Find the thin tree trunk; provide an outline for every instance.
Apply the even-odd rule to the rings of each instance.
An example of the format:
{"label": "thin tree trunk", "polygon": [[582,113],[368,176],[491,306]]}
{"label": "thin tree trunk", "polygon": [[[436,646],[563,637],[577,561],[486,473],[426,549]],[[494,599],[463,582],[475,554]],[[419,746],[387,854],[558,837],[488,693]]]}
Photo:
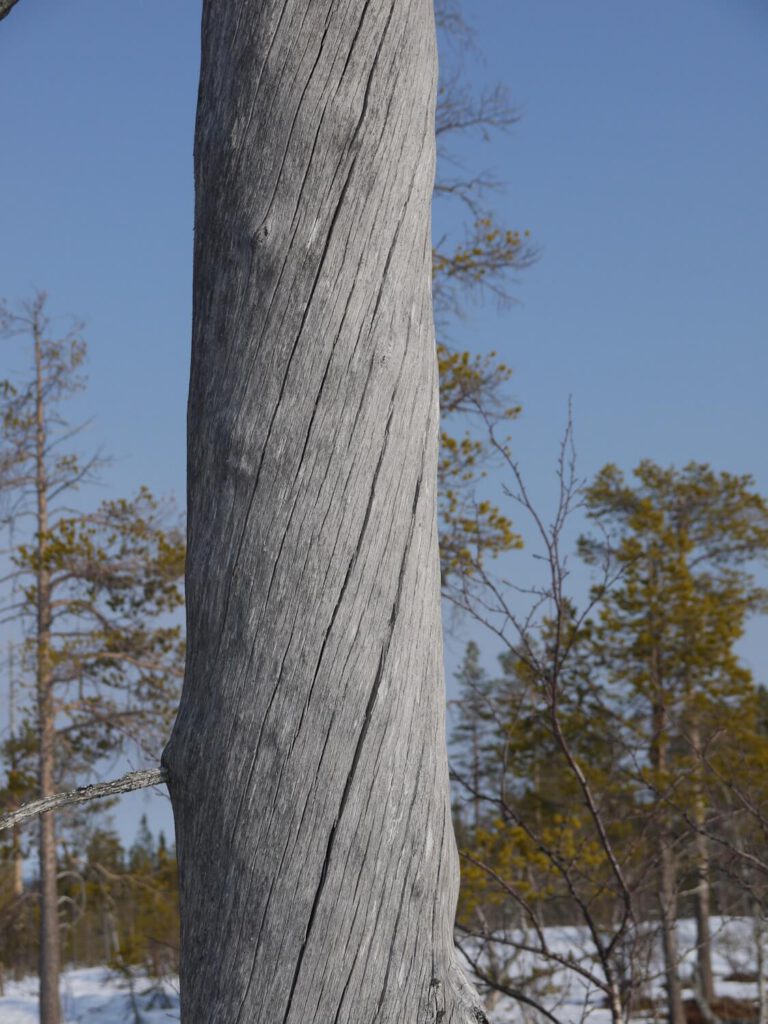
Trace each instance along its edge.
{"label": "thin tree trunk", "polygon": [[188,662],[180,713],[166,753],[180,864],[182,1019],[187,1022],[317,1024],[483,1021],[479,1000],[456,965],[452,932],[458,877],[447,776],[435,498],[438,417],[437,376],[430,296],[430,205],[434,157],[435,48],[432,0],[205,0],[197,132],[193,353],[190,384],[187,584]]}
{"label": "thin tree trunk", "polygon": [[765,931],[763,909],[759,902],[755,901],[753,908],[753,931],[756,954],[756,963],[758,1006],[757,1024],[768,1024],[768,995],[766,991],[765,937]]}
{"label": "thin tree trunk", "polygon": [[697,969],[701,995],[711,1008],[715,997],[712,963],[712,942],[710,925],[711,907],[710,856],[708,838],[702,833],[706,822],[706,809],[703,790],[701,757],[701,741],[699,723],[694,715],[690,728],[691,742],[696,758],[693,776],[695,789],[693,807],[694,822],[696,826],[695,843],[697,882],[695,900],[695,910],[697,933]]}
{"label": "thin tree trunk", "polygon": [[20,899],[23,895],[24,890],[23,875],[23,858],[21,848],[21,832],[20,827],[16,826],[12,831],[11,844],[11,856],[13,867],[13,871],[12,892],[14,899]]}
{"label": "thin tree trunk", "polygon": [[[48,527],[47,480],[44,455],[46,439],[41,338],[35,326],[36,404],[37,419],[36,428],[37,555],[37,612],[36,667],[38,734],[38,781],[39,797],[43,799],[54,794],[55,738],[55,715],[53,702],[50,639],[52,617],[50,572],[45,562],[45,552]],[[40,987],[40,1024],[60,1024],[59,980],[61,955],[58,910],[56,840],[54,813],[48,812],[40,816],[39,831],[39,862],[41,907],[39,965]]]}
{"label": "thin tree trunk", "polygon": [[474,722],[472,732],[472,769],[473,803],[474,840],[476,843],[479,829],[480,815],[480,760],[479,743],[477,721]]}
{"label": "thin tree trunk", "polygon": [[[15,744],[16,736],[16,687],[13,644],[9,640],[8,645],[9,714],[9,736],[11,743],[9,762],[10,771],[15,779],[19,768],[18,755]],[[13,867],[12,893],[15,900],[21,899],[23,892],[23,859],[21,847],[21,826],[14,826],[12,830],[11,843],[11,859]]]}
{"label": "thin tree trunk", "polygon": [[13,867],[12,891],[15,905],[13,918],[10,930],[10,941],[13,952],[11,959],[14,980],[20,980],[26,972],[26,966],[23,961],[23,950],[25,945],[23,940],[27,917],[22,906],[22,901],[24,893],[23,868],[23,859],[21,841],[21,828],[17,826],[12,829],[11,844],[11,856]]}
{"label": "thin tree trunk", "polygon": [[677,876],[674,852],[669,848],[668,837],[662,836],[660,840],[659,902],[661,911],[662,942],[668,1010],[669,1024],[685,1024],[686,1017],[682,997],[682,988],[679,976],[679,952],[677,938]]}
{"label": "thin tree trunk", "polygon": [[623,1024],[625,1017],[620,990],[617,981],[611,980],[609,987],[608,1000],[611,1016],[612,1024]]}
{"label": "thin tree trunk", "polygon": [[[662,800],[656,809],[657,820],[658,894],[661,922],[662,944],[669,1024],[685,1024],[685,1016],[679,972],[679,953],[677,939],[677,866],[674,852],[671,846],[672,838],[668,813]],[[651,715],[651,765],[654,772],[656,792],[663,793],[667,785],[668,761],[668,713],[658,646],[654,645],[651,651],[650,666],[650,681],[653,688],[653,699]]]}

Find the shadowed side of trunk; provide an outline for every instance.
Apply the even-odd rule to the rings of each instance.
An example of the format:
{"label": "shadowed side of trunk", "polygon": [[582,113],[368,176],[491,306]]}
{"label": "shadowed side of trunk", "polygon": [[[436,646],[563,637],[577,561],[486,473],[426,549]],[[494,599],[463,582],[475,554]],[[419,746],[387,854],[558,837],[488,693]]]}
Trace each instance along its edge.
{"label": "shadowed side of trunk", "polygon": [[166,754],[182,877],[182,1019],[192,1022],[466,1022],[485,1019],[454,961],[452,927],[458,877],[446,768],[435,492],[438,409],[430,288],[430,205],[434,158],[435,45],[431,0],[207,0],[203,20],[203,50],[196,144],[195,298],[189,416],[188,668],[179,718]]}

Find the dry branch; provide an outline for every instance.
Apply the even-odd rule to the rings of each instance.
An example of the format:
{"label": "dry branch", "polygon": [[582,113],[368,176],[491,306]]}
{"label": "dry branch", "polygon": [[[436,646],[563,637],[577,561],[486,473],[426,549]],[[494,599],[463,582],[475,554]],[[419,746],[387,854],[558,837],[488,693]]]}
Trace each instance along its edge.
{"label": "dry branch", "polygon": [[116,780],[78,787],[77,789],[56,794],[50,797],[26,803],[17,809],[0,816],[0,832],[47,812],[67,805],[85,803],[95,799],[109,797],[143,788],[166,783],[167,779],[167,772],[163,767],[129,772]]}

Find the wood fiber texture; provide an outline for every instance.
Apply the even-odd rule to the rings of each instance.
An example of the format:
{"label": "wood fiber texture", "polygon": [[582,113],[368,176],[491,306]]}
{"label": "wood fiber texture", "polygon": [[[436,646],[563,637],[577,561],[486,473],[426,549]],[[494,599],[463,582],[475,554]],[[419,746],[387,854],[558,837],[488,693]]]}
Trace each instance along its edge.
{"label": "wood fiber texture", "polygon": [[196,191],[193,349],[188,414],[188,665],[179,717],[164,758],[174,807],[182,893],[182,1019],[190,1024],[411,1024],[484,1021],[476,996],[456,967],[452,932],[458,877],[447,777],[435,495],[438,421],[437,373],[431,306],[430,203],[434,170],[435,39],[430,0],[206,0],[195,159]]}

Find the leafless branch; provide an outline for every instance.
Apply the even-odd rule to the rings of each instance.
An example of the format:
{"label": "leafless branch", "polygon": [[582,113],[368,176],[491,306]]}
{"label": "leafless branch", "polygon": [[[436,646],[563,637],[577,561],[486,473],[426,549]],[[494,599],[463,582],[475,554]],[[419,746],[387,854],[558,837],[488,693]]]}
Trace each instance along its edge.
{"label": "leafless branch", "polygon": [[115,780],[84,786],[25,804],[13,811],[0,816],[0,832],[45,813],[68,805],[85,803],[95,799],[110,797],[123,793],[166,783],[168,778],[166,768],[154,768],[130,772]]}
{"label": "leafless branch", "polygon": [[534,1009],[555,1024],[560,1024],[556,1017],[537,1001],[524,993],[520,989],[509,986],[497,979],[493,978],[482,968],[477,957],[472,957],[466,948],[457,941],[456,945],[471,968],[476,977],[491,988],[517,1001]]}

